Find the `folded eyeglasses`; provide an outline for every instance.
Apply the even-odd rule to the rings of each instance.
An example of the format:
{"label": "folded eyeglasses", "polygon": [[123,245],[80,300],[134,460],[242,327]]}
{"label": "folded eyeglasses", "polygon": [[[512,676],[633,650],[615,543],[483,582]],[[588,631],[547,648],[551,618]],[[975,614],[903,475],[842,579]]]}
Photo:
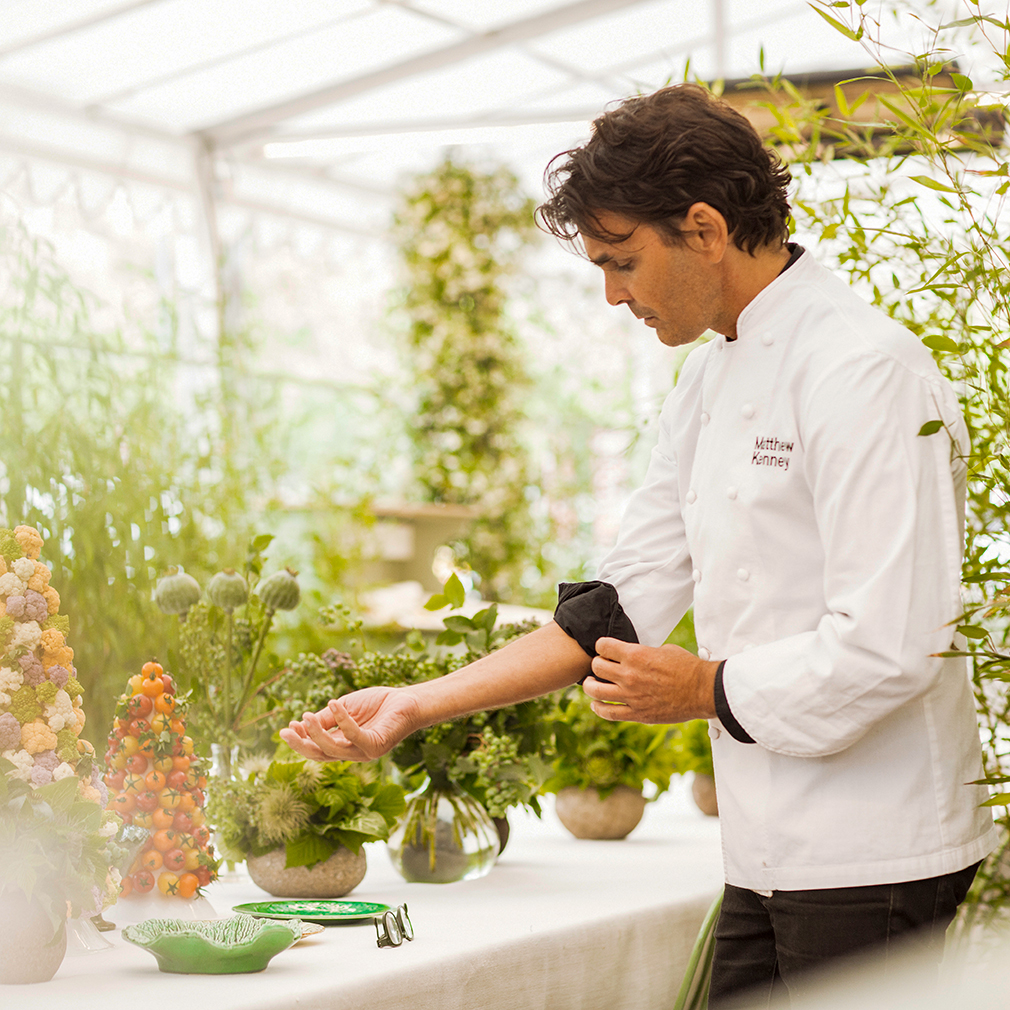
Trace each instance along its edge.
{"label": "folded eyeglasses", "polygon": [[379,948],[400,946],[404,939],[411,942],[415,936],[410,919],[406,902],[396,908],[388,910],[380,916],[375,916],[373,920],[376,928],[377,944]]}

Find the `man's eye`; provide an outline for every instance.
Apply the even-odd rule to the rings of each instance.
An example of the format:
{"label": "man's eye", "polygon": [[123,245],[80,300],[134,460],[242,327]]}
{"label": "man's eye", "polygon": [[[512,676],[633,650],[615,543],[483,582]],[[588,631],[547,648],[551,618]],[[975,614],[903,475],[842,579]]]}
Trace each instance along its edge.
{"label": "man's eye", "polygon": [[618,261],[615,261],[615,270],[622,272],[627,272],[631,270],[633,265],[632,261],[626,261],[622,262]]}

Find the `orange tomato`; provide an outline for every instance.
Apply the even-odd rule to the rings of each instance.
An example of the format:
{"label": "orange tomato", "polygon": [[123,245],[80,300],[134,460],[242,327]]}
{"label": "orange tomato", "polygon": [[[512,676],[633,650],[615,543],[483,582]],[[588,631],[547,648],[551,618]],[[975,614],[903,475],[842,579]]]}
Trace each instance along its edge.
{"label": "orange tomato", "polygon": [[177,833],[170,829],[159,829],[154,835],[152,839],[154,848],[163,853],[177,846]]}
{"label": "orange tomato", "polygon": [[153,871],[161,869],[163,862],[163,853],[155,848],[144,853],[141,858],[141,868]]}
{"label": "orange tomato", "polygon": [[144,678],[151,679],[155,677],[161,677],[164,671],[162,666],[154,660],[145,663],[142,667],[141,674]]}
{"label": "orange tomato", "polygon": [[147,790],[145,778],[142,774],[129,773],[124,777],[123,793],[136,795]]}
{"label": "orange tomato", "polygon": [[171,716],[175,708],[176,702],[174,695],[163,693],[155,697],[154,706],[157,712],[163,714]]}
{"label": "orange tomato", "polygon": [[173,734],[181,737],[185,737],[186,727],[184,721],[178,718],[172,718],[170,721],[170,728]]}
{"label": "orange tomato", "polygon": [[189,898],[194,895],[199,886],[199,879],[193,872],[186,872],[181,875],[178,880],[178,894],[185,898]]}
{"label": "orange tomato", "polygon": [[154,827],[153,812],[149,811],[135,810],[133,814],[133,823],[137,826],[146,829],[151,829]]}
{"label": "orange tomato", "polygon": [[157,883],[158,888],[165,896],[176,895],[179,893],[179,877],[174,873],[165,871],[158,876]]}
{"label": "orange tomato", "polygon": [[179,756],[174,756],[171,758],[173,770],[179,770],[188,771],[191,764],[191,759],[187,756],[181,755]]}
{"label": "orange tomato", "polygon": [[180,795],[180,799],[177,808],[188,813],[196,809],[196,802],[193,796],[190,792],[182,792]]}
{"label": "orange tomato", "polygon": [[152,813],[154,828],[160,830],[172,827],[174,820],[174,812],[160,807]]}
{"label": "orange tomato", "polygon": [[130,813],[134,810],[135,804],[135,794],[120,793],[111,800],[109,806],[114,812],[121,815]]}
{"label": "orange tomato", "polygon": [[160,676],[153,678],[143,678],[141,684],[141,689],[142,693],[152,698],[164,692],[164,683]]}
{"label": "orange tomato", "polygon": [[173,759],[169,756],[154,758],[153,765],[154,770],[158,771],[167,776],[174,768],[173,763]]}
{"label": "orange tomato", "polygon": [[152,791],[157,793],[164,789],[166,782],[166,777],[164,773],[156,770],[149,771],[145,778],[148,788]]}
{"label": "orange tomato", "polygon": [[133,882],[130,876],[126,876],[121,880],[120,889],[120,896],[125,897],[131,893],[133,889]]}
{"label": "orange tomato", "polygon": [[178,791],[173,789],[164,789],[159,796],[159,802],[161,807],[167,810],[176,810],[180,805],[182,800],[183,794]]}

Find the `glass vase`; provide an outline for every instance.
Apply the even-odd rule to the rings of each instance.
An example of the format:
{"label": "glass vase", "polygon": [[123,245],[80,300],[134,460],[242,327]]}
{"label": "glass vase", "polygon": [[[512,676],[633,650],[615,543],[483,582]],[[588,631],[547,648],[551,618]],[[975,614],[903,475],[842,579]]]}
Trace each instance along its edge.
{"label": "glass vase", "polygon": [[451,782],[435,783],[427,778],[422,786],[406,798],[406,810],[387,844],[393,866],[409,882],[446,883],[485,876],[491,870],[498,856],[500,842],[498,832],[491,818],[478,802]]}

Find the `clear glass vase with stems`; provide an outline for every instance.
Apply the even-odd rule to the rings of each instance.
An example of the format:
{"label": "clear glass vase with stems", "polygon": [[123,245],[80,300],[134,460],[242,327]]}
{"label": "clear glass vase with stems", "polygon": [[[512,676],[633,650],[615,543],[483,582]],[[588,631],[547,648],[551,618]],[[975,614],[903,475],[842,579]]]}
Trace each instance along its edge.
{"label": "clear glass vase with stems", "polygon": [[446,883],[481,877],[487,874],[495,864],[499,851],[499,834],[492,820],[479,802],[443,776],[438,778],[427,777],[420,787],[406,798],[406,809],[387,844],[393,865],[408,882]]}

